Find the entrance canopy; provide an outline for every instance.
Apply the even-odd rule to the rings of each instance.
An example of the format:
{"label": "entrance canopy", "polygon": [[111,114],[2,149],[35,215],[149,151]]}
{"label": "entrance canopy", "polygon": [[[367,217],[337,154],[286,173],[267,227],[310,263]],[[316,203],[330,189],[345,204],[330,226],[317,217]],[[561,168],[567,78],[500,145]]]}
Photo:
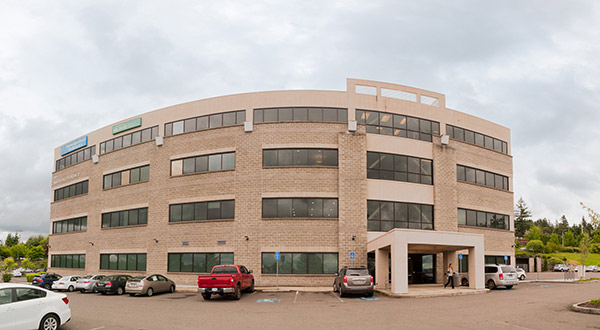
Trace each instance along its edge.
{"label": "entrance canopy", "polygon": [[484,236],[480,234],[472,234],[455,232],[433,231],[401,229],[394,229],[369,241],[367,245],[368,252],[375,252],[376,286],[384,287],[388,280],[388,271],[390,267],[387,254],[391,252],[391,293],[408,293],[408,253],[431,254],[443,253],[444,267],[456,260],[456,251],[463,250],[468,250],[469,276],[469,287],[475,289],[484,289]]}

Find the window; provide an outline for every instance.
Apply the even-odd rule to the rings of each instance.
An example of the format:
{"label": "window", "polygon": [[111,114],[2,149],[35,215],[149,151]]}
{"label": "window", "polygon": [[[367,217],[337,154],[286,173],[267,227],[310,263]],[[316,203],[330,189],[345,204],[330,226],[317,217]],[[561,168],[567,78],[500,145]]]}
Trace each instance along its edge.
{"label": "window", "polygon": [[211,128],[225,127],[244,124],[245,118],[245,110],[236,111],[226,112],[185,119],[165,124],[165,136],[171,136],[189,132],[205,130]]}
{"label": "window", "polygon": [[338,166],[338,151],[335,149],[263,149],[263,167],[278,166]]}
{"label": "window", "polygon": [[144,166],[138,167],[113,173],[104,175],[103,180],[103,189],[107,189],[124,185],[140,182],[144,182],[149,180],[149,164]]}
{"label": "window", "polygon": [[275,253],[271,252],[262,252],[262,274],[276,274],[278,269],[280,274],[332,274],[338,271],[338,253],[309,253],[299,252],[291,253],[281,252],[279,261],[275,261]]}
{"label": "window", "polygon": [[482,170],[472,168],[460,165],[457,165],[457,180],[476,184],[480,185],[484,185],[490,187],[503,190],[509,190],[508,179],[509,177]]}
{"label": "window", "polygon": [[183,272],[206,273],[210,273],[213,267],[217,265],[223,265],[234,264],[234,253],[168,253],[168,272]]}
{"label": "window", "polygon": [[221,201],[210,201],[170,205],[169,222],[193,221],[204,220],[227,219],[234,219],[235,211],[235,200],[223,200]]}
{"label": "window", "polygon": [[60,170],[67,167],[72,166],[76,164],[87,160],[92,158],[95,153],[96,146],[94,145],[82,150],[73,153],[57,160],[56,163],[56,171]]}
{"label": "window", "polygon": [[[502,265],[502,264],[511,265],[510,257],[509,255],[506,261],[503,256],[490,256],[486,255],[485,258],[485,264],[495,264]],[[493,273],[497,272],[496,266],[491,268],[495,268],[494,269]],[[488,273],[488,271],[486,266],[486,273]]]}
{"label": "window", "polygon": [[24,301],[28,300],[41,298],[46,297],[47,292],[38,289],[30,288],[17,288],[15,289],[16,295],[16,300],[19,301]]}
{"label": "window", "polygon": [[61,188],[54,190],[54,202],[61,200],[73,197],[80,195],[87,194],[88,192],[88,180],[87,180],[77,183]]}
{"label": "window", "polygon": [[338,218],[338,199],[328,198],[264,198],[262,205],[262,218]]}
{"label": "window", "polygon": [[158,126],[155,126],[140,130],[111,139],[100,143],[100,155],[114,151],[133,145],[150,141],[154,139],[158,136]]}
{"label": "window", "polygon": [[395,228],[424,229],[431,230],[434,228],[433,205],[385,201],[367,200],[367,218],[368,231],[388,231]]}
{"label": "window", "polygon": [[425,141],[432,142],[432,135],[439,135],[440,131],[439,122],[408,116],[383,112],[356,109],[356,116],[358,124],[365,124],[367,133],[379,134],[395,136]]}
{"label": "window", "polygon": [[174,160],[171,161],[171,176],[178,176],[187,174],[207,172],[215,171],[230,170],[235,169],[235,152],[229,152],[227,153],[222,153],[198,156]]}
{"label": "window", "polygon": [[86,231],[87,229],[87,216],[65,220],[57,221],[52,222],[52,233],[57,234],[69,232]]}
{"label": "window", "polygon": [[106,228],[126,226],[140,225],[147,224],[148,216],[148,208],[137,208],[139,209],[134,209],[111,212],[102,214],[102,220],[101,227]]}
{"label": "window", "polygon": [[84,269],[85,267],[86,258],[85,254],[70,254],[66,255],[51,255],[51,266],[59,268],[73,268]]}
{"label": "window", "polygon": [[100,269],[113,270],[146,271],[146,259],[147,257],[145,253],[141,254],[100,254]]}
{"label": "window", "polygon": [[432,172],[432,160],[424,159],[408,156],[374,152],[367,152],[367,178],[400,181],[427,184],[433,185]]}
{"label": "window", "polygon": [[464,209],[458,208],[458,224],[461,225],[483,227],[500,229],[509,230],[510,219],[508,215],[498,214],[488,212],[471,210]]}
{"label": "window", "polygon": [[254,109],[254,123],[283,122],[299,121],[310,122],[330,122],[347,123],[347,109],[339,108],[304,107],[287,107],[283,108],[274,108]]}
{"label": "window", "polygon": [[479,133],[469,130],[447,124],[446,127],[446,133],[453,139],[462,141],[467,143],[476,145],[492,150],[506,154],[508,154],[507,142]]}
{"label": "window", "polygon": [[7,288],[9,289],[1,289],[0,292],[0,305],[11,303],[12,303],[12,288]]}

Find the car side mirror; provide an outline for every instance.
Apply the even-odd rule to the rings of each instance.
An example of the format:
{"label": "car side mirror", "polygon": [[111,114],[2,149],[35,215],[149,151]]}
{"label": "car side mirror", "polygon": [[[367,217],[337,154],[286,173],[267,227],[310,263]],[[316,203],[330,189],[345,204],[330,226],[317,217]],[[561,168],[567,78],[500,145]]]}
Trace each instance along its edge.
{"label": "car side mirror", "polygon": [[251,273],[249,274],[253,273],[253,270],[248,270],[248,273]]}

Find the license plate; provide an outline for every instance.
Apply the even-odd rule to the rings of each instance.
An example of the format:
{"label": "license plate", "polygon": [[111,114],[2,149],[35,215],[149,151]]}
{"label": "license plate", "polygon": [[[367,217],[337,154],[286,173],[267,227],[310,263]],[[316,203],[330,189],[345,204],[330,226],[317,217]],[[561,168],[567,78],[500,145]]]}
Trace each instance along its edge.
{"label": "license plate", "polygon": [[214,292],[217,292],[219,290],[216,288],[212,288],[213,293]]}
{"label": "license plate", "polygon": [[366,282],[364,281],[353,281],[353,283],[358,284],[363,284]]}

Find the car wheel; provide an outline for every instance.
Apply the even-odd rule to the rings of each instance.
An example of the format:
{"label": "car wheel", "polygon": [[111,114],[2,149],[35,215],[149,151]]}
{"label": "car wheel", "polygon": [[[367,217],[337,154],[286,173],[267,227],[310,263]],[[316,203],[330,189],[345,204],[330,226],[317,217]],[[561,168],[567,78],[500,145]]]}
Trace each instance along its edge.
{"label": "car wheel", "polygon": [[254,281],[253,279],[251,285],[246,291],[246,292],[250,293],[254,292]]}
{"label": "car wheel", "polygon": [[52,289],[51,288],[51,285],[49,284],[44,284],[43,287],[44,288],[48,290]]}
{"label": "car wheel", "polygon": [[512,289],[513,287],[513,285],[507,285],[506,288],[508,289]]}
{"label": "car wheel", "polygon": [[468,280],[465,278],[464,277],[461,281],[461,285],[464,286],[468,286],[469,284]]}
{"label": "car wheel", "polygon": [[147,292],[147,296],[150,297],[153,295],[153,290],[152,288],[148,288]]}
{"label": "car wheel", "polygon": [[204,300],[210,300],[211,298],[211,294],[209,293],[202,293],[202,296]]}
{"label": "car wheel", "polygon": [[41,320],[39,328],[41,330],[54,330],[58,329],[60,322],[57,316],[52,314],[48,314],[50,315],[47,315]]}
{"label": "car wheel", "polygon": [[345,295],[342,290],[341,285],[339,285],[338,288],[338,290],[340,297],[344,297]]}
{"label": "car wheel", "polygon": [[94,293],[98,293],[98,291],[97,287],[94,286],[92,292]]}
{"label": "car wheel", "polygon": [[68,288],[68,292],[73,292],[74,291],[74,287],[73,286],[69,286]]}
{"label": "car wheel", "polygon": [[169,292],[172,293],[176,292],[175,291],[175,287],[176,286],[172,285],[171,284]]}
{"label": "car wheel", "polygon": [[489,280],[487,283],[488,288],[491,290],[495,289],[496,287],[495,282],[493,280]]}
{"label": "car wheel", "polygon": [[87,291],[84,289],[80,289],[79,291],[80,293],[84,293]]}
{"label": "car wheel", "polygon": [[116,292],[118,295],[122,295],[124,292],[123,288],[119,287],[118,287]]}
{"label": "car wheel", "polygon": [[333,287],[333,291],[334,293],[338,291],[337,288],[337,287],[334,282]]}
{"label": "car wheel", "polygon": [[239,300],[241,297],[241,291],[240,284],[238,283],[235,290],[234,294],[234,298],[235,300]]}
{"label": "car wheel", "polygon": [[519,279],[522,280],[526,279],[525,278],[524,274],[523,276],[522,274]]}

